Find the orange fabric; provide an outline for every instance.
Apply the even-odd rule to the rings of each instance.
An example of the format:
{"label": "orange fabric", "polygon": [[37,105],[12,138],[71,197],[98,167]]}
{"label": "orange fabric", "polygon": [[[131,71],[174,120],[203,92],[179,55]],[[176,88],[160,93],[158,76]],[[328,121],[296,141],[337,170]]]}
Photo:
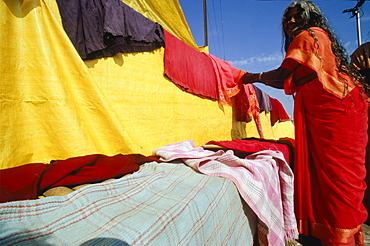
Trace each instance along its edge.
{"label": "orange fabric", "polygon": [[[293,59],[316,72],[319,79],[325,89],[331,93],[341,98],[345,97],[355,86],[351,78],[347,75],[338,71],[336,64],[336,60],[334,55],[332,55],[331,46],[331,42],[326,33],[321,28],[311,28],[319,40],[319,44],[317,44],[312,36],[306,30],[297,35],[289,47],[285,60]],[[286,80],[284,85],[286,94],[291,95],[295,93],[297,89],[294,83],[295,78],[291,77]],[[348,91],[344,89],[348,83]],[[286,66],[283,61],[283,67]]]}
{"label": "orange fabric", "polygon": [[[321,240],[321,242],[322,246],[359,246],[365,246],[364,241],[364,234],[360,225],[360,229],[357,230],[357,228],[356,228],[357,232],[351,240],[346,242],[347,243],[343,243],[337,244],[339,243],[333,243],[325,240]],[[354,232],[350,232],[351,234]]]}
{"label": "orange fabric", "polygon": [[256,92],[252,84],[247,84],[243,86],[245,90],[248,91],[249,97],[249,103],[250,105],[248,109],[248,114],[253,116],[260,138],[264,138],[263,133],[262,127],[260,119],[260,108]]}
{"label": "orange fabric", "polygon": [[[320,28],[312,28],[318,40],[318,45],[315,40],[306,30],[296,37],[289,48],[282,66],[293,70],[291,77],[285,81],[285,90],[287,94],[295,94],[294,116],[296,144],[294,165],[295,181],[295,207],[299,233],[307,235],[311,235],[333,245],[352,245],[363,223],[367,217],[367,212],[362,202],[366,185],[364,181],[365,175],[365,149],[367,141],[367,104],[364,95],[359,87],[355,87],[351,78],[337,71],[335,64],[335,57],[331,51],[331,43],[326,34]],[[295,84],[298,79],[312,72],[316,72],[318,78],[302,85]],[[297,61],[301,66],[291,69],[289,59]],[[347,83],[348,90],[344,89]]]}
{"label": "orange fabric", "polygon": [[242,84],[240,83],[240,79],[245,73],[245,72],[232,66],[230,63],[216,57],[210,54],[204,54],[209,57],[212,62],[216,76],[216,80],[219,104],[225,105],[232,106],[232,102],[231,98],[237,94],[241,90]]}
{"label": "orange fabric", "polygon": [[236,94],[234,98],[235,116],[238,121],[248,122],[252,120],[252,117],[255,122],[258,133],[260,138],[264,138],[263,134],[262,125],[260,119],[260,108],[256,92],[252,84],[244,84],[238,94]]}
{"label": "orange fabric", "polygon": [[250,109],[249,94],[248,90],[247,90],[245,85],[244,84],[242,88],[240,91],[237,95],[233,97],[233,104],[235,115],[236,120],[239,121],[248,122],[252,121],[253,117],[250,113]]}

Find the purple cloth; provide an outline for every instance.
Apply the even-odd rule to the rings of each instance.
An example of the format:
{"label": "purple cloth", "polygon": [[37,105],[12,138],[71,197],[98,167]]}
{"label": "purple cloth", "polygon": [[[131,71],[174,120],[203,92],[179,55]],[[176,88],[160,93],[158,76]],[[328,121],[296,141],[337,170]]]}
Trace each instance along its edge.
{"label": "purple cloth", "polygon": [[261,90],[257,86],[253,85],[254,89],[255,89],[256,93],[260,108],[260,112],[266,111],[264,112],[268,113],[272,111],[272,106],[271,104],[269,95]]}
{"label": "purple cloth", "polygon": [[63,26],[66,32],[82,59],[87,60],[112,56],[120,52],[124,53],[152,51],[164,45],[163,28],[158,24],[148,19],[119,0],[57,0],[58,5],[62,20]]}

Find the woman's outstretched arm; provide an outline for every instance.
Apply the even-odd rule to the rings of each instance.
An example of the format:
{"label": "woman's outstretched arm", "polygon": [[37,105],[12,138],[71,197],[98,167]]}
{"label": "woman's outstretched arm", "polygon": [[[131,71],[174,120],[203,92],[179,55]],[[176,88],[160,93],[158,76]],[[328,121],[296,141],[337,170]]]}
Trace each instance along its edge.
{"label": "woman's outstretched arm", "polygon": [[284,80],[289,77],[289,76],[292,72],[293,71],[286,69],[288,68],[280,67],[278,68],[267,72],[257,73],[246,73],[241,79],[244,85],[245,84],[256,82],[259,82],[271,87],[279,89],[283,89],[284,87]]}

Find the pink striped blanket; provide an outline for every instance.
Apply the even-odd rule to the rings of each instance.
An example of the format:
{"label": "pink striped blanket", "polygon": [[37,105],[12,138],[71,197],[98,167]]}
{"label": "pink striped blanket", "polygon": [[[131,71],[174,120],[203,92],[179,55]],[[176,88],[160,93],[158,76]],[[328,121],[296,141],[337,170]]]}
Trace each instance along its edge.
{"label": "pink striped blanket", "polygon": [[161,245],[242,245],[253,246],[256,233],[257,218],[255,214],[240,197],[237,189],[231,180],[224,178],[200,174],[184,164],[162,163],[151,162],[143,164],[137,172],[113,181],[88,185],[64,196],[52,196],[35,200],[26,200],[0,203],[0,245],[66,245],[71,246],[104,245],[156,246]]}
{"label": "pink striped blanket", "polygon": [[241,196],[257,215],[259,219],[258,228],[258,236],[260,245],[273,245],[275,246],[284,245],[287,240],[298,238],[298,234],[296,222],[294,214],[293,195],[294,189],[293,173],[286,162],[282,153],[278,151],[265,150],[246,157],[246,159],[241,159],[235,156],[232,150],[225,151],[221,150],[217,152],[206,150],[200,147],[195,147],[192,140],[173,143],[154,150],[154,154],[160,156],[161,160],[169,162],[178,159],[182,159],[187,165],[200,172],[209,175],[229,178],[234,182]]}

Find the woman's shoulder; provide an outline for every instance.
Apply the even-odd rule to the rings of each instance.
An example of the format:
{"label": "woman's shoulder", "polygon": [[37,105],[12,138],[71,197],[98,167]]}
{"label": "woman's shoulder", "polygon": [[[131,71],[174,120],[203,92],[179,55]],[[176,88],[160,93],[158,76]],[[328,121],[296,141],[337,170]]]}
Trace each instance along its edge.
{"label": "woman's shoulder", "polygon": [[322,28],[317,27],[313,27],[308,30],[305,30],[298,34],[293,40],[288,49],[287,53],[289,53],[289,51],[296,50],[296,49],[309,51],[314,52],[319,47],[331,47],[331,42],[328,35],[327,34]]}
{"label": "woman's shoulder", "polygon": [[310,29],[315,32],[320,32],[326,34],[326,33],[322,28],[318,27],[311,27]]}
{"label": "woman's shoulder", "polygon": [[327,36],[326,30],[325,32],[322,28],[318,27],[311,27],[308,29],[304,30],[297,35],[296,37],[302,37],[309,36],[313,37],[312,36],[311,32],[312,33],[316,35],[323,36],[321,35]]}
{"label": "woman's shoulder", "polygon": [[310,28],[314,33],[316,35],[323,38],[329,38],[328,33],[326,31],[319,27],[313,27],[311,28]]}
{"label": "woman's shoulder", "polygon": [[328,34],[322,28],[318,27],[311,27],[310,29],[304,30],[297,35],[294,39],[293,42],[309,42],[307,43],[317,42],[314,40],[322,41],[326,41],[330,40]]}

